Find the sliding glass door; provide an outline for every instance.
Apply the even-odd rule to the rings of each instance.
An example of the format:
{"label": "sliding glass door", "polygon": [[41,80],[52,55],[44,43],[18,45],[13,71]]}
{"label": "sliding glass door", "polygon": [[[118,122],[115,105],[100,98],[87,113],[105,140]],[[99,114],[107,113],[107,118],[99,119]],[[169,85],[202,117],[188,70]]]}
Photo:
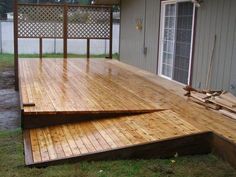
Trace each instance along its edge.
{"label": "sliding glass door", "polygon": [[191,57],[192,49],[193,24],[194,14],[194,6],[192,2],[163,1],[161,8],[161,17],[160,40],[159,66],[158,70],[160,75],[166,78],[185,84],[189,84],[190,79],[189,74],[190,76]]}

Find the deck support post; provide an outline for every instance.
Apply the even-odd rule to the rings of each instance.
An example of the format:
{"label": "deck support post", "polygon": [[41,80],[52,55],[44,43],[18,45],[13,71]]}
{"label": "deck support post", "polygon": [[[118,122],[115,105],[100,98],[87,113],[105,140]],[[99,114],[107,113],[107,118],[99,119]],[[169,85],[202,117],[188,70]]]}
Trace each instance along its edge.
{"label": "deck support post", "polygon": [[13,6],[14,10],[14,64],[15,80],[15,90],[18,91],[19,89],[19,84],[18,69],[18,13],[17,0],[14,0],[14,8]]}
{"label": "deck support post", "polygon": [[112,8],[111,6],[110,13],[110,32],[109,47],[109,57],[107,58],[112,59],[112,53],[113,47],[112,43],[113,35],[113,13]]}
{"label": "deck support post", "polygon": [[90,57],[90,39],[87,39],[87,59],[91,58]]}
{"label": "deck support post", "polygon": [[43,56],[43,55],[42,52],[43,54],[42,44],[43,46],[42,42],[42,38],[39,38],[39,56],[41,60]]}
{"label": "deck support post", "polygon": [[67,40],[68,34],[67,27],[68,23],[67,25],[68,21],[67,17],[68,11],[68,7],[66,3],[64,5],[64,11],[63,26],[63,51],[64,59],[68,58],[67,57]]}

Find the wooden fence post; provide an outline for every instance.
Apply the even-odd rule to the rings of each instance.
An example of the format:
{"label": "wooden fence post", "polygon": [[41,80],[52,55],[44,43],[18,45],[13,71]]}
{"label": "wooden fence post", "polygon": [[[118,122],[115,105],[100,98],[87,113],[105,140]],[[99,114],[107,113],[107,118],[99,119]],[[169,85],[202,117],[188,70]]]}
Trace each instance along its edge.
{"label": "wooden fence post", "polygon": [[64,52],[63,50],[64,58],[65,60],[67,57],[67,41],[68,33],[67,35],[68,31],[67,32],[68,28],[68,16],[67,18],[68,10],[68,6],[65,2],[64,7],[64,11],[63,26],[63,44]]}
{"label": "wooden fence post", "polygon": [[14,64],[15,80],[15,90],[18,91],[19,89],[19,82],[18,71],[19,73],[18,68],[18,7],[17,0],[14,0],[13,11],[14,11]]}
{"label": "wooden fence post", "polygon": [[112,54],[113,46],[112,44],[113,40],[112,42],[113,38],[113,11],[111,6],[110,15],[110,32],[109,47],[109,58],[112,59]]}
{"label": "wooden fence post", "polygon": [[42,42],[42,38],[39,38],[39,55],[41,60],[43,56],[42,52],[43,54],[43,48],[42,44],[43,46]]}
{"label": "wooden fence post", "polygon": [[90,57],[90,39],[87,39],[87,59],[91,58]]}

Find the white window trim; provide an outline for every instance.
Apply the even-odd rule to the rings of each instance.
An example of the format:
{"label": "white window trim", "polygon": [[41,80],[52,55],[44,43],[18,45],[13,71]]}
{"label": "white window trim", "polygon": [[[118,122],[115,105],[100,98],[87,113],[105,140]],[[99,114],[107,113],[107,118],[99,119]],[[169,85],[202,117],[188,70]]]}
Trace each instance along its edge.
{"label": "white window trim", "polygon": [[[163,54],[162,49],[163,51],[163,40],[164,34],[163,36],[164,22],[164,18],[165,10],[164,6],[168,4],[171,4],[181,2],[193,2],[190,0],[166,0],[161,2],[160,24],[160,28],[159,35],[160,33],[159,44],[159,52],[158,57],[159,55],[158,66],[158,75],[166,79],[173,81],[182,85],[186,85],[182,83],[174,80],[172,78],[174,77],[171,77],[171,78],[164,75],[162,73]],[[192,57],[193,51],[193,43],[195,24],[196,6],[197,5],[193,4],[193,9],[192,26],[191,42],[190,53],[189,69],[188,76],[188,85],[190,85],[192,72],[192,65],[193,55]]]}

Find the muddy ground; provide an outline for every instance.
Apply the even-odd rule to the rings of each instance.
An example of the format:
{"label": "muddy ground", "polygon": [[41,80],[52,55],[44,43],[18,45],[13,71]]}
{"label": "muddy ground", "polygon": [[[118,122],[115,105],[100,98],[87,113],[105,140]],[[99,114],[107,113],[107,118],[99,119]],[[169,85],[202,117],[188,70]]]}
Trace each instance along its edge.
{"label": "muddy ground", "polygon": [[14,90],[14,68],[12,67],[4,67],[2,70],[0,67],[0,130],[5,130],[14,129],[20,127],[20,118],[19,99],[18,94],[19,93]]}

